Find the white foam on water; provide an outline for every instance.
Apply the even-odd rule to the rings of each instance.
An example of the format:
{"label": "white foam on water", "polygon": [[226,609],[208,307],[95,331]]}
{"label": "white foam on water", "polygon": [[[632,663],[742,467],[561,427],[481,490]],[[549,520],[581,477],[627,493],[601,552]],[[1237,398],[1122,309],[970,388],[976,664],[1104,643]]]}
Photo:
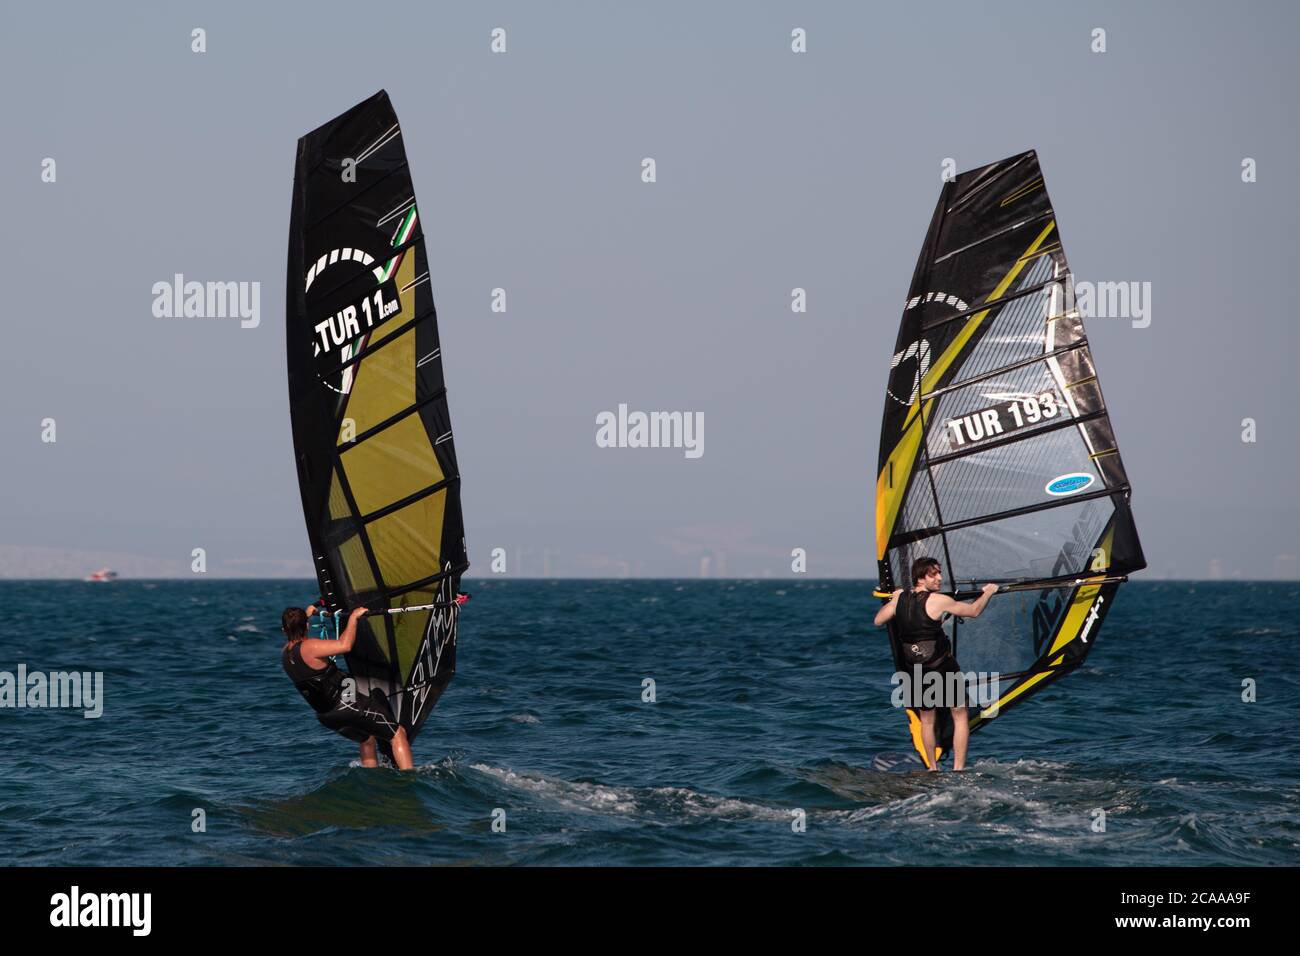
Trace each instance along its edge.
{"label": "white foam on water", "polygon": [[471,769],[480,772],[513,789],[521,790],[558,803],[568,808],[628,814],[634,814],[637,808],[635,799],[628,788],[607,787],[595,784],[570,782],[537,775],[529,775],[481,764],[472,764]]}
{"label": "white foam on water", "polygon": [[534,774],[525,774],[481,764],[472,764],[471,768],[511,788],[524,791],[569,809],[655,819],[666,823],[712,818],[789,820],[791,810],[768,807],[739,799],[706,794],[680,787],[626,787],[571,781]]}

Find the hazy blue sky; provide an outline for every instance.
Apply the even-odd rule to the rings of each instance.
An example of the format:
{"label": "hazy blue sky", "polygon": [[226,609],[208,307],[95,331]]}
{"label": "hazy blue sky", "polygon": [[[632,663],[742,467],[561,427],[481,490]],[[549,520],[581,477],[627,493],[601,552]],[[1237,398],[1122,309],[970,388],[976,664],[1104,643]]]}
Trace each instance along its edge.
{"label": "hazy blue sky", "polygon": [[[1205,576],[1216,558],[1226,574],[1273,575],[1276,555],[1298,553],[1296,320],[1287,290],[1298,257],[1296,4],[788,3],[525,3],[25,4],[7,7],[0,42],[4,147],[0,152],[5,347],[0,352],[0,574],[76,574],[105,559],[134,574],[187,574],[191,548],[206,547],[212,574],[310,573],[292,458],[284,367],[283,297],[290,192],[296,138],[383,87],[400,115],[427,236],[462,476],[469,551],[479,573],[496,546],[537,574],[548,548],[552,574],[696,574],[705,551],[723,550],[730,575],[788,574],[790,549],[807,548],[810,574],[876,578],[869,518],[885,379],[902,305],[948,156],[964,169],[1036,147],[1078,280],[1151,282],[1152,325],[1098,318],[1087,329],[1134,491],[1134,510],[1154,576]],[[704,412],[706,453],[596,448],[595,415],[618,406]],[[261,322],[155,319],[151,286],[179,272],[192,279],[261,282]],[[492,28],[508,30],[508,54],[489,52]],[[790,53],[790,31],[807,29],[809,53]],[[808,289],[809,312],[790,312],[793,287]],[[492,288],[507,289],[509,312],[489,311]],[[1241,182],[1242,158],[1258,160],[1258,183]],[[658,161],[658,183],[639,181],[645,156]],[[207,30],[207,53],[190,52],[192,28]],[[57,184],[40,182],[43,158],[57,160]],[[1244,417],[1258,420],[1258,442],[1241,442]],[[1107,53],[1090,52],[1095,27],[1107,30]],[[45,417],[57,420],[57,443],[40,441]]]}

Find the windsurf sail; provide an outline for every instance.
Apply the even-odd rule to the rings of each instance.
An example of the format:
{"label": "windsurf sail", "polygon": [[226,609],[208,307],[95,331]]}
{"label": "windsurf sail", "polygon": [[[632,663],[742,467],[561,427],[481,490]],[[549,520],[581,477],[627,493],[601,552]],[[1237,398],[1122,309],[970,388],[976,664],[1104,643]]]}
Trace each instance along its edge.
{"label": "windsurf sail", "polygon": [[468,566],[460,499],[460,480],[451,427],[424,234],[397,117],[386,93],[382,91],[299,139],[289,237],[286,330],[289,395],[295,455],[305,517],[321,596],[331,613],[364,606],[371,612],[359,620],[357,643],[345,659],[360,693],[381,692],[412,741],[454,673],[459,607],[456,601],[460,578]]}
{"label": "windsurf sail", "polygon": [[[947,589],[966,599],[990,581],[1001,587],[979,619],[950,619],[945,625],[963,672],[999,673],[999,682],[967,697],[972,732],[1027,700],[1084,662],[1126,576],[1146,566],[1130,507],[1130,489],[1075,298],[1074,285],[1036,153],[1031,151],[957,175],[943,186],[908,293],[890,370],[883,417],[875,501],[875,528],[882,601],[896,588],[910,587],[910,564],[922,555],[939,559]],[[943,752],[951,746],[951,716],[940,710],[935,735]],[[906,711],[914,746],[924,760],[918,714]],[[892,639],[897,669],[910,671]]]}

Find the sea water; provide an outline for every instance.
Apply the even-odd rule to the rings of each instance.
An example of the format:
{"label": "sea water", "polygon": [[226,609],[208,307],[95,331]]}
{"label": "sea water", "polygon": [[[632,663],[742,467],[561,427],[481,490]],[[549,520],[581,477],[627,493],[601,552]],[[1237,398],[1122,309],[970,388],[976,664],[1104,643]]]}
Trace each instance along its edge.
{"label": "sea water", "polygon": [[416,772],[362,769],[354,745],[320,727],[280,668],[279,612],[316,595],[309,581],[1,582],[4,628],[0,672],[84,672],[102,675],[101,715],[74,708],[0,708],[0,864],[528,864],[717,865],[855,864],[1279,865],[1300,863],[1300,748],[1297,744],[1296,583],[1134,582],[1122,588],[1087,665],[972,736],[970,772],[885,774],[868,769],[876,752],[909,750],[903,716],[890,705],[892,666],[884,632],[872,626],[871,581],[464,580],[474,599],[462,612],[456,677],[415,743]]}

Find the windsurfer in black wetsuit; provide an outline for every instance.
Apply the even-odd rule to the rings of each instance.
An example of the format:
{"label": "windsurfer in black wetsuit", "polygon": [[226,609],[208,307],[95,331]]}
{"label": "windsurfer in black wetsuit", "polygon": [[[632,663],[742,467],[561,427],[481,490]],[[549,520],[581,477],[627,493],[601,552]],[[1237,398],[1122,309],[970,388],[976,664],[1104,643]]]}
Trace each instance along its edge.
{"label": "windsurfer in black wetsuit", "polygon": [[397,723],[386,700],[381,694],[359,695],[347,692],[345,675],[330,659],[333,655],[350,652],[355,643],[358,618],[368,612],[364,607],[354,609],[349,616],[346,626],[337,641],[307,638],[307,622],[317,609],[310,605],[306,610],[294,607],[286,609],[282,616],[282,629],[287,641],[282,651],[282,665],[295,686],[315,712],[321,724],[360,744],[361,764],[366,767],[377,767],[376,738],[390,743],[394,762],[402,770],[411,769],[413,761],[405,730]]}
{"label": "windsurfer in black wetsuit", "polygon": [[[965,699],[953,700],[945,694],[949,685],[946,674],[961,672],[940,621],[944,613],[974,619],[981,614],[991,597],[999,589],[993,584],[985,585],[979,598],[969,604],[937,592],[943,581],[939,561],[931,556],[915,559],[911,571],[913,588],[896,590],[875,617],[875,624],[882,627],[897,616],[896,632],[903,658],[910,665],[921,665],[922,675],[938,673],[945,689],[943,705],[949,708],[953,722],[953,770],[965,770],[969,730]],[[938,769],[935,741],[935,706],[919,706],[914,707],[920,715],[922,740],[931,772]],[[919,696],[922,689],[913,687],[913,694]]]}

